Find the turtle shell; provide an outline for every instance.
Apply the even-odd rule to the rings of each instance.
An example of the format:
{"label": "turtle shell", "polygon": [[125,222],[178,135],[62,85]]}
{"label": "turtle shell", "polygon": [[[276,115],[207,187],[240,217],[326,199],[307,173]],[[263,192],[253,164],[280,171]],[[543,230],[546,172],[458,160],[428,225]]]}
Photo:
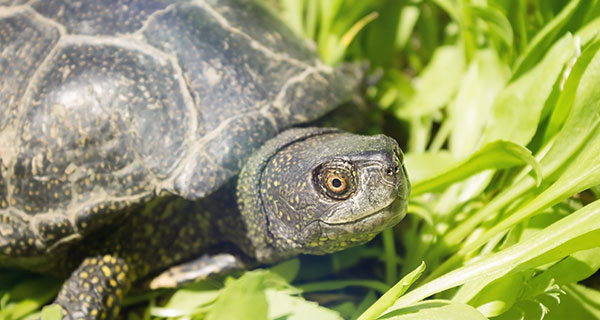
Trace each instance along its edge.
{"label": "turtle shell", "polygon": [[296,124],[317,118],[349,98],[358,82],[358,73],[332,68],[321,63],[310,44],[296,36],[266,8],[249,1],[217,0],[178,1],[134,0],[79,1],[67,0],[35,0],[24,3],[0,1],[0,238],[0,257],[35,257],[84,236],[123,209],[165,193],[179,195],[187,199],[199,199],[214,191],[235,175],[252,152],[277,133]]}

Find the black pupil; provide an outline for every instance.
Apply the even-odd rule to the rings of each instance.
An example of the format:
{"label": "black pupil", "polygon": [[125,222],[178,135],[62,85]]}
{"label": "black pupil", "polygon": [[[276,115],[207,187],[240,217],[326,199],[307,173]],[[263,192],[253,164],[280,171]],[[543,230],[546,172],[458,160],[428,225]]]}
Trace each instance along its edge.
{"label": "black pupil", "polygon": [[342,183],[338,178],[334,178],[331,183],[333,187],[338,188],[342,185]]}

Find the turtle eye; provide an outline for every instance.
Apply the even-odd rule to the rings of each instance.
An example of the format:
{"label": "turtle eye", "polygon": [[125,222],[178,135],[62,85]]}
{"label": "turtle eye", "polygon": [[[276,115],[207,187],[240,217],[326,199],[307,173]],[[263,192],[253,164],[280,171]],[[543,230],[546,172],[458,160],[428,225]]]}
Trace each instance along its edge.
{"label": "turtle eye", "polygon": [[339,160],[334,160],[323,164],[322,164],[315,169],[314,174],[314,179],[315,185],[326,197],[336,200],[343,200],[348,198],[353,194],[356,189],[356,176],[353,165],[347,161]]}
{"label": "turtle eye", "polygon": [[328,190],[337,194],[340,194],[344,192],[347,188],[347,183],[346,178],[341,175],[334,173],[332,173],[327,177],[326,182],[326,186]]}

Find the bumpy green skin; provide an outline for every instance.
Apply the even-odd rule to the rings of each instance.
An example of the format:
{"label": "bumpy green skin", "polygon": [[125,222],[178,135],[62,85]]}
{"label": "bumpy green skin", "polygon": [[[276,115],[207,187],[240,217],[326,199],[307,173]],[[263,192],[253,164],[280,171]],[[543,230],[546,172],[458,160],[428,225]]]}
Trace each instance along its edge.
{"label": "bumpy green skin", "polygon": [[[380,230],[396,223],[405,213],[409,186],[396,142],[384,136],[363,137],[326,129],[286,129],[317,118],[349,99],[358,84],[361,73],[349,65],[335,70],[322,64],[312,49],[263,8],[248,0],[143,0],[94,2],[61,0],[33,0],[24,5],[0,3],[0,63],[0,73],[0,266],[24,268],[37,272],[69,277],[56,300],[68,318],[98,319],[115,317],[122,296],[132,284],[154,288],[177,285],[227,270],[272,262],[300,253],[327,253],[370,240]],[[349,195],[343,200],[329,197],[322,178],[331,172],[348,175]]]}

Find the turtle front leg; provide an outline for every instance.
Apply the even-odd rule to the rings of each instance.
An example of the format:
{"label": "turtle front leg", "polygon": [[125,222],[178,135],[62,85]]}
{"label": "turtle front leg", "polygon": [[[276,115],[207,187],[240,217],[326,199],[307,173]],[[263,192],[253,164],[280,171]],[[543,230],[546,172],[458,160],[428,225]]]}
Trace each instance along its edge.
{"label": "turtle front leg", "polygon": [[64,284],[57,297],[54,303],[60,305],[63,309],[64,319],[110,319],[114,318],[118,315],[122,298],[125,292],[129,289],[131,281],[131,274],[130,269],[123,259],[109,255],[90,257],[85,259],[79,267],[75,270]]}

